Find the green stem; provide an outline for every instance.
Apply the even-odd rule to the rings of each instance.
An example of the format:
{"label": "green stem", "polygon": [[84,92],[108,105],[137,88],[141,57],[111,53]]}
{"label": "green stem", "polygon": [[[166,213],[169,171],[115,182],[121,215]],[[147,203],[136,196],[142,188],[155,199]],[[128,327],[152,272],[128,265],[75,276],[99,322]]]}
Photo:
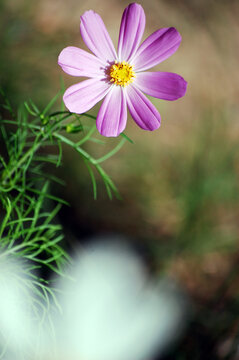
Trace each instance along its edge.
{"label": "green stem", "polygon": [[57,133],[54,133],[53,136],[58,139],[62,141],[64,143],[72,147],[81,155],[87,160],[88,160],[93,164],[95,165],[96,164],[96,160],[92,157],[84,150],[78,146],[79,145],[75,143],[69,139],[64,136]]}
{"label": "green stem", "polygon": [[18,162],[13,167],[10,171],[5,170],[3,173],[2,180],[2,184],[5,185],[8,179],[11,178],[12,175],[27,159],[29,157],[35,152],[37,151],[41,144],[40,142],[37,142],[39,137],[42,135],[40,134],[39,134],[36,139],[35,143],[32,148],[30,148]]}
{"label": "green stem", "polygon": [[96,160],[97,165],[98,164],[105,161],[118,152],[126,141],[126,140],[124,137],[110,152],[100,158]]}
{"label": "green stem", "polygon": [[88,132],[85,137],[78,142],[77,143],[78,146],[80,146],[84,143],[89,139],[96,129],[96,125],[93,125],[92,127]]}

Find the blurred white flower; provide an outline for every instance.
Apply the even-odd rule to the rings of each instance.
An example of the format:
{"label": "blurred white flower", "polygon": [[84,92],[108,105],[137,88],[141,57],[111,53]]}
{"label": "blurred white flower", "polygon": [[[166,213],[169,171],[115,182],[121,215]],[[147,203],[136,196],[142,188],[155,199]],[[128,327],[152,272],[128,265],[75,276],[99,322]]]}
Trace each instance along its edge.
{"label": "blurred white flower", "polygon": [[25,275],[23,270],[24,268],[21,262],[5,256],[4,254],[0,254],[0,358],[5,358],[9,353],[9,349],[11,349],[11,357],[23,350],[28,351],[29,346],[31,345],[34,339],[33,336],[33,323],[30,315],[31,311],[30,292],[28,285],[30,279]]}
{"label": "blurred white flower", "polygon": [[[181,332],[184,321],[185,305],[183,299],[171,285],[166,281],[158,283],[148,277],[146,269],[140,259],[128,249],[119,245],[111,245],[103,243],[99,245],[94,245],[83,250],[75,257],[72,267],[67,271],[66,276],[57,281],[60,292],[59,299],[62,310],[62,314],[54,312],[51,315],[55,331],[53,338],[49,328],[45,328],[45,346],[36,359],[65,360],[146,360],[163,351],[165,347],[177,334]],[[17,314],[16,319],[18,323],[28,321],[26,312],[23,313],[19,301],[13,311]],[[18,343],[21,338],[18,339],[19,323],[14,338]],[[12,293],[15,291],[15,284],[9,283]],[[11,328],[14,321],[12,317],[11,322]],[[6,308],[7,314],[11,308]],[[0,328],[5,332],[6,327]]]}
{"label": "blurred white flower", "polygon": [[138,257],[128,249],[117,244],[103,243],[86,248],[75,257],[74,265],[67,275],[73,280],[60,279],[60,290],[62,294],[60,301],[64,316],[53,317],[56,328],[57,348],[63,359],[112,360],[142,360],[149,359],[158,352],[162,351],[167,344],[181,331],[184,320],[185,306],[182,298],[167,281],[157,283],[149,278],[146,269]]}

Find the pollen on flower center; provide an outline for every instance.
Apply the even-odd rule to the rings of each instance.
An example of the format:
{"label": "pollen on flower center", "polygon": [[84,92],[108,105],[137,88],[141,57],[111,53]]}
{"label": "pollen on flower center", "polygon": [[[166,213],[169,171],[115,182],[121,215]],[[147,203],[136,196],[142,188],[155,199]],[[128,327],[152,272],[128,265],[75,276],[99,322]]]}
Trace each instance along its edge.
{"label": "pollen on flower center", "polygon": [[110,81],[117,85],[123,86],[124,87],[132,82],[135,77],[135,74],[131,65],[124,61],[123,62],[119,62],[115,61],[115,65],[114,63],[110,68],[110,77],[111,77]]}

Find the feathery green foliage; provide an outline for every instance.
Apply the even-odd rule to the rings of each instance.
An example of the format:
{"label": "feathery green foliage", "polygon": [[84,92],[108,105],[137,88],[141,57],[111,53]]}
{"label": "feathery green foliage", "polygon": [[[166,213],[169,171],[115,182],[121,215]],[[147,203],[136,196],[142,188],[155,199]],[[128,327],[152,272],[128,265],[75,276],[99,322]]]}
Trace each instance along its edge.
{"label": "feathery green foliage", "polygon": [[[51,194],[51,185],[55,183],[63,184],[61,180],[45,169],[49,163],[56,167],[61,166],[63,147],[68,146],[78,153],[88,169],[92,182],[94,197],[97,198],[97,186],[95,171],[99,173],[102,178],[110,199],[113,195],[120,197],[117,189],[110,177],[101,166],[102,162],[114,155],[123,145],[126,140],[132,141],[123,135],[114,148],[106,154],[97,159],[91,156],[83,147],[86,142],[91,141],[100,142],[93,136],[96,130],[95,121],[89,126],[82,123],[84,117],[96,119],[89,114],[77,115],[64,110],[55,112],[50,112],[60,94],[54,97],[42,112],[32,101],[23,103],[15,113],[9,102],[2,92],[4,100],[3,114],[0,119],[1,154],[0,159],[0,206],[1,210],[0,217],[1,222],[0,229],[0,257],[8,256],[19,257],[26,262],[26,273],[34,278],[35,293],[45,300],[45,305],[49,304],[51,298],[57,303],[56,299],[48,280],[42,278],[41,273],[47,269],[63,276],[63,265],[71,260],[63,247],[64,234],[61,226],[57,221],[56,216],[62,204],[67,204],[65,200]],[[79,135],[75,142],[75,132]],[[36,270],[40,272],[40,276],[36,275]]]}

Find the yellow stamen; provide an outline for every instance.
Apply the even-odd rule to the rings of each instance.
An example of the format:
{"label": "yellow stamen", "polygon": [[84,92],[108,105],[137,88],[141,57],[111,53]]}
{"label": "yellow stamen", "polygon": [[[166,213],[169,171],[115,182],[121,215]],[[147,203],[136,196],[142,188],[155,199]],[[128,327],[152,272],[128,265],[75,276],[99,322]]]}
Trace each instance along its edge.
{"label": "yellow stamen", "polygon": [[115,61],[115,65],[114,63],[110,68],[110,77],[111,77],[110,81],[117,85],[123,86],[124,87],[132,82],[135,77],[135,74],[131,65],[124,61],[123,62],[119,62]]}

